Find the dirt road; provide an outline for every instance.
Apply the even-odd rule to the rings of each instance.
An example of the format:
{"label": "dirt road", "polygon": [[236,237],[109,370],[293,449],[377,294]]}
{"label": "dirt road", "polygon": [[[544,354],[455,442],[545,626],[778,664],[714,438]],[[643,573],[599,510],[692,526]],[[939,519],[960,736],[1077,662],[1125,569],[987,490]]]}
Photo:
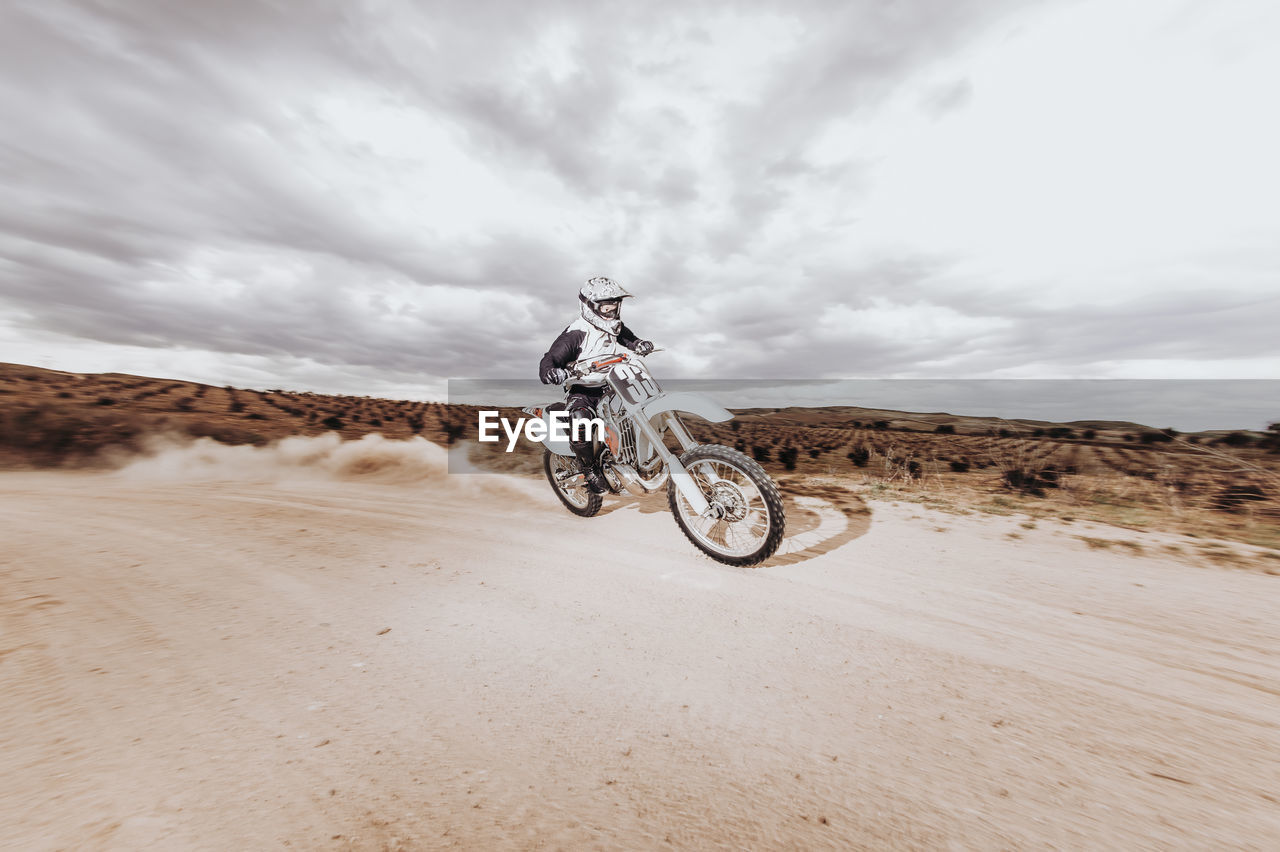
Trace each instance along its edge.
{"label": "dirt road", "polygon": [[727,569],[694,553],[657,498],[628,502],[591,521],[569,516],[536,484],[444,475],[439,451],[429,445],[340,447],[312,441],[280,449],[177,451],[120,474],[0,474],[0,844],[12,849],[445,848],[1063,848],[1280,847],[1280,577],[1197,565],[1148,545],[1142,554],[1086,547],[1077,524],[1020,528],[1017,519],[936,514],[908,504],[871,503],[869,516],[793,504],[790,554],[756,569]]}

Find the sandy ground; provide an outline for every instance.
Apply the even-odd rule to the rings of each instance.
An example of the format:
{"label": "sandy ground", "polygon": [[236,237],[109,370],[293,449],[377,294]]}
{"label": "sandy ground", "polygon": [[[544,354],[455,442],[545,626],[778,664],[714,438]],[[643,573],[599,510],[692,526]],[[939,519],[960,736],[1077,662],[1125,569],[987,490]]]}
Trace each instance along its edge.
{"label": "sandy ground", "polygon": [[1280,848],[1280,578],[1153,555],[1090,548],[1077,537],[1106,532],[1044,522],[1025,530],[1016,518],[942,515],[907,504],[871,503],[869,514],[847,515],[817,501],[793,505],[789,554],[756,569],[726,568],[695,553],[659,499],[613,501],[596,519],[571,517],[540,484],[446,475],[434,446],[318,447],[317,440],[282,450],[177,451],[119,474],[0,474],[0,845],[7,849],[512,848]]}

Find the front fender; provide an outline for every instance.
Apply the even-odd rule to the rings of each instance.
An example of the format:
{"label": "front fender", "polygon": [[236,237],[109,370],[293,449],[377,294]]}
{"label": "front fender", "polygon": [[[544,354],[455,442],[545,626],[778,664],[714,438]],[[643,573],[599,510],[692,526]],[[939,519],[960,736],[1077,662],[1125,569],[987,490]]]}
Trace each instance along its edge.
{"label": "front fender", "polygon": [[549,405],[545,407],[528,406],[522,409],[525,413],[544,421],[546,438],[541,439],[540,443],[544,444],[552,453],[563,456],[574,456],[572,449],[567,440],[556,440],[552,438],[554,425]]}
{"label": "front fender", "polygon": [[704,395],[691,392],[671,392],[643,406],[644,415],[651,421],[660,414],[670,411],[684,411],[712,422],[722,422],[732,419],[734,415]]}

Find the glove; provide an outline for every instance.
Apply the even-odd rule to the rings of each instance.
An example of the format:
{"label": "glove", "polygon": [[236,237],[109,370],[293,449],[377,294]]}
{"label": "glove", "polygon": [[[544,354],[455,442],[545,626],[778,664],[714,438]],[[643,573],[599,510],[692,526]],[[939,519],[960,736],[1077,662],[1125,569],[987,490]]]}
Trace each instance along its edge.
{"label": "glove", "polygon": [[568,380],[572,375],[570,371],[566,369],[558,367],[551,367],[543,373],[541,379],[544,384],[561,384]]}
{"label": "glove", "polygon": [[653,352],[654,346],[651,341],[641,340],[635,344],[633,351],[638,355],[645,356]]}

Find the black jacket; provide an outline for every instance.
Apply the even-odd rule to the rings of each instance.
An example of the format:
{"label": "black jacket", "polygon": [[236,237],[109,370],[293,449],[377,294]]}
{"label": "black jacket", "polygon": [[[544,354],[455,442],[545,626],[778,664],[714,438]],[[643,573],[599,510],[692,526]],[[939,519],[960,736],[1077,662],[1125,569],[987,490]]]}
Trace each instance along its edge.
{"label": "black jacket", "polygon": [[639,339],[625,324],[621,325],[616,337],[590,323],[585,318],[579,318],[564,329],[551,345],[540,361],[538,373],[540,380],[552,367],[569,368],[580,359],[602,355],[615,349],[615,342],[628,349],[634,349]]}

